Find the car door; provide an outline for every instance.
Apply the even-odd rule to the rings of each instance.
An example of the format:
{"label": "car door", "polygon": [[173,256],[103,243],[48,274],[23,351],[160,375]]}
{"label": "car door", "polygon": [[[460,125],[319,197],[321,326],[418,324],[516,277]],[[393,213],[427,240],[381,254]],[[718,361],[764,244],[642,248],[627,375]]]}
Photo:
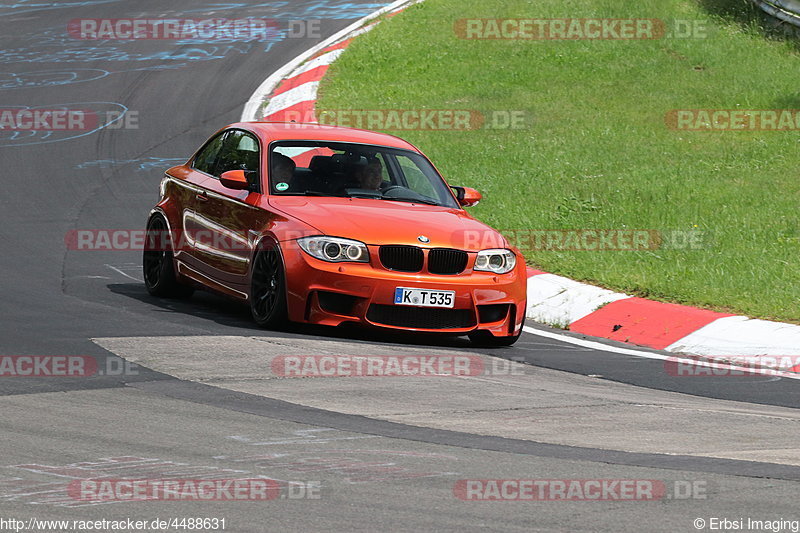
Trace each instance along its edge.
{"label": "car door", "polygon": [[174,176],[175,191],[171,195],[180,207],[179,212],[179,220],[171,222],[171,227],[182,230],[172,236],[176,240],[174,248],[179,270],[185,270],[186,266],[197,268],[198,261],[195,246],[198,229],[194,219],[194,215],[198,196],[204,192],[203,184],[211,178],[227,132],[222,132],[209,139],[201,148],[189,164],[175,169],[180,174]]}
{"label": "car door", "polygon": [[[201,264],[202,273],[216,283],[218,290],[240,298],[246,297],[246,282],[254,237],[258,234],[252,231],[260,226],[259,221],[267,215],[257,207],[260,198],[261,150],[257,137],[251,133],[243,130],[234,129],[226,132],[212,175],[203,185],[204,192],[197,196],[193,221],[203,237],[194,247]],[[234,190],[226,188],[219,180],[221,174],[230,170],[245,170],[251,183],[251,190]]]}

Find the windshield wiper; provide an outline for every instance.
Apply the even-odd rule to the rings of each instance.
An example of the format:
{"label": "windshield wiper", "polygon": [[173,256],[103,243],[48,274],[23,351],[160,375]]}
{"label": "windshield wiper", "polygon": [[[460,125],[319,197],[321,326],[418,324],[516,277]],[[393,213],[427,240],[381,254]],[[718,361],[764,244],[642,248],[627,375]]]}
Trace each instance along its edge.
{"label": "windshield wiper", "polygon": [[382,200],[397,201],[426,204],[426,205],[441,206],[441,204],[433,200],[429,199],[421,198],[399,197],[383,197]]}
{"label": "windshield wiper", "polygon": [[346,195],[330,193],[327,192],[317,191],[308,190],[304,192],[305,197],[306,196],[331,197],[347,197]]}

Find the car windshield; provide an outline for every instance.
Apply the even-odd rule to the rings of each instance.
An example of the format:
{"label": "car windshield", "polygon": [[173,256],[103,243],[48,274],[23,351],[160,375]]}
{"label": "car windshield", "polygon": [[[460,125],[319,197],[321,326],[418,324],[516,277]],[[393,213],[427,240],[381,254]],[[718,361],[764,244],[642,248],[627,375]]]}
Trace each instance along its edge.
{"label": "car windshield", "polygon": [[318,141],[281,141],[272,144],[269,156],[269,166],[270,192],[275,195],[356,197],[379,200],[399,201],[458,208],[458,204],[446,184],[425,157],[413,151],[371,145]]}

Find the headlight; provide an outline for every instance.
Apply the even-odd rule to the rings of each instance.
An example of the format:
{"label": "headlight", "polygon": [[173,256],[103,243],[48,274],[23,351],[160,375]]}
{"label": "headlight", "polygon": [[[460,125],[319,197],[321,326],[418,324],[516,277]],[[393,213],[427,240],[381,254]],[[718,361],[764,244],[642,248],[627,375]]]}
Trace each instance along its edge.
{"label": "headlight", "polygon": [[299,238],[297,241],[300,247],[308,254],[318,259],[329,262],[369,262],[369,253],[365,244],[358,241],[342,238],[322,236]]}
{"label": "headlight", "polygon": [[516,262],[516,256],[512,251],[505,249],[490,249],[478,252],[475,263],[474,270],[492,272],[498,274],[504,274],[514,269]]}

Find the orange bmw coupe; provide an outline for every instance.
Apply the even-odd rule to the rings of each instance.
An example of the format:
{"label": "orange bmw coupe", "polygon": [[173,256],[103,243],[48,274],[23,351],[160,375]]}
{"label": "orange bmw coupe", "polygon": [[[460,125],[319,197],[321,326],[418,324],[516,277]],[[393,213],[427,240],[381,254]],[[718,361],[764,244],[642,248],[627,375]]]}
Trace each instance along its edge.
{"label": "orange bmw coupe", "polygon": [[477,203],[482,195],[470,188],[449,186],[431,163],[416,147],[398,137],[369,131],[313,124],[249,122],[232,124],[215,133],[185,164],[168,169],[160,186],[161,198],[149,215],[143,262],[144,281],[150,294],[161,297],[188,296],[195,288],[210,290],[247,303],[257,324],[274,329],[288,321],[335,326],[350,322],[381,328],[469,336],[476,345],[511,346],[521,334],[526,304],[526,267],[522,255],[498,232],[471,217],[464,209]]}

